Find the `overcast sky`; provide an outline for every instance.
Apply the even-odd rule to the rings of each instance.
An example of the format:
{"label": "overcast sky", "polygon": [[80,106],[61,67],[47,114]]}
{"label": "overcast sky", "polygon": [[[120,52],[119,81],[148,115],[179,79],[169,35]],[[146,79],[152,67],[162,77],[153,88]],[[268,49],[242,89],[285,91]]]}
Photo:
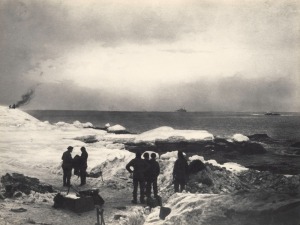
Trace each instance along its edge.
{"label": "overcast sky", "polygon": [[158,111],[173,111],[184,106],[188,111],[300,111],[300,1],[286,0],[265,1],[253,0],[201,0],[196,1],[182,0],[163,1],[147,0],[59,0],[22,0],[0,0],[0,104],[8,105],[19,101],[26,92],[31,89],[35,91],[31,102],[23,109],[70,109],[93,110]]}

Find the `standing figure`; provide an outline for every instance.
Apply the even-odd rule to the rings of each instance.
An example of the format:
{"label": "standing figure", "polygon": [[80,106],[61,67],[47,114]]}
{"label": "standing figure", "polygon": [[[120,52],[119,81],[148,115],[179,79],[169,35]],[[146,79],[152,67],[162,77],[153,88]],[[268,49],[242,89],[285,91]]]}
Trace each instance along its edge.
{"label": "standing figure", "polygon": [[150,171],[149,176],[149,181],[147,181],[146,188],[146,193],[147,197],[151,197],[151,190],[153,186],[153,190],[154,196],[156,198],[158,197],[158,193],[157,178],[158,177],[160,172],[160,168],[159,164],[156,160],[156,155],[157,154],[153,153],[151,155],[150,165],[150,169],[147,171]]}
{"label": "standing figure", "polygon": [[62,162],[63,176],[63,186],[68,186],[68,187],[72,184],[70,184],[72,169],[73,160],[71,154],[71,153],[74,147],[70,146],[66,149],[68,150],[64,152],[62,156],[63,164]]}
{"label": "standing figure", "polygon": [[[127,171],[128,171],[131,173],[133,173],[133,198],[132,203],[135,204],[137,203],[137,193],[138,185],[140,188],[140,201],[143,205],[145,203],[144,194],[145,185],[144,187],[145,179],[144,174],[146,170],[150,167],[141,157],[141,153],[140,152],[136,152],[136,157],[129,162],[126,166]],[[133,170],[130,168],[133,167]]]}
{"label": "standing figure", "polygon": [[80,158],[80,174],[81,182],[80,186],[82,186],[86,184],[86,177],[87,173],[86,172],[87,168],[87,164],[88,154],[85,147],[81,147],[81,153],[82,151]]}
{"label": "standing figure", "polygon": [[188,165],[187,161],[184,156],[182,151],[178,151],[178,158],[175,162],[173,170],[173,176],[174,186],[175,192],[182,192],[185,188],[186,183],[188,178]]}
{"label": "standing figure", "polygon": [[[149,156],[149,153],[146,152],[143,154],[144,160],[149,166],[149,168],[145,171],[144,175],[145,179],[145,183],[144,188],[145,186],[145,190],[144,194],[145,193],[147,197],[149,197],[148,195],[149,193],[147,191],[147,187],[148,183],[152,182],[151,181],[150,176],[151,176],[150,172],[151,174],[151,168]],[[151,196],[151,193],[150,194]]]}

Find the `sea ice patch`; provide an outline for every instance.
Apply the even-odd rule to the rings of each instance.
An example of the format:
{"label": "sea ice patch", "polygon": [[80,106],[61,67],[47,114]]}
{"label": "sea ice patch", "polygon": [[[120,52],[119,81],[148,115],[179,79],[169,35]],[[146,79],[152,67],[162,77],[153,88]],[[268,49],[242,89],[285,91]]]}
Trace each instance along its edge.
{"label": "sea ice patch", "polygon": [[161,127],[139,134],[135,139],[135,143],[146,142],[154,142],[157,140],[170,140],[174,141],[179,140],[191,141],[212,140],[214,139],[213,135],[210,133],[204,130],[176,130],[171,127],[163,126],[165,127]]}
{"label": "sea ice patch", "polygon": [[234,134],[232,138],[234,141],[239,142],[245,142],[249,141],[249,138],[246,136],[242,134]]}

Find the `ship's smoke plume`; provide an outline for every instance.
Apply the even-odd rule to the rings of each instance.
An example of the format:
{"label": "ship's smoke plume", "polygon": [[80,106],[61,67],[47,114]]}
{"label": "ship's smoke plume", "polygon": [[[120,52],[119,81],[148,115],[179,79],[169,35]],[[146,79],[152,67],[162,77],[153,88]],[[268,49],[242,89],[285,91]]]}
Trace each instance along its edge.
{"label": "ship's smoke plume", "polygon": [[29,104],[34,95],[34,91],[36,90],[33,89],[29,89],[23,96],[22,94],[22,99],[15,104],[15,106],[16,108],[22,106],[22,105],[26,105]]}

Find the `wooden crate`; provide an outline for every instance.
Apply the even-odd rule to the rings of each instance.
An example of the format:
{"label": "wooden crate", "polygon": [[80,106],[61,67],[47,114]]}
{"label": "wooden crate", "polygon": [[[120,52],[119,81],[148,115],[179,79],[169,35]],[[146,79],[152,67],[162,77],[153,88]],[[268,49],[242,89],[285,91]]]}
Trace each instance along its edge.
{"label": "wooden crate", "polygon": [[79,213],[89,211],[94,209],[94,207],[95,207],[93,198],[90,196],[86,196],[76,199],[65,197],[64,200],[64,208],[68,209],[74,212]]}

